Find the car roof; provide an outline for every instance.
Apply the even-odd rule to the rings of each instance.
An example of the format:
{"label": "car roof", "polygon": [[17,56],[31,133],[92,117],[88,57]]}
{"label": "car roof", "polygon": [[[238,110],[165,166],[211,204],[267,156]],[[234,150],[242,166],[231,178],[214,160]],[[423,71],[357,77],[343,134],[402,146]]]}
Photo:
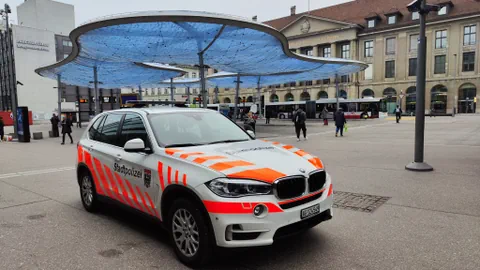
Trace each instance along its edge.
{"label": "car roof", "polygon": [[162,107],[142,108],[131,108],[114,110],[106,112],[106,113],[119,112],[134,112],[147,115],[152,114],[164,114],[168,113],[185,112],[203,112],[201,113],[210,112],[217,112],[215,111],[210,109],[194,108],[183,108],[179,107],[161,106]]}

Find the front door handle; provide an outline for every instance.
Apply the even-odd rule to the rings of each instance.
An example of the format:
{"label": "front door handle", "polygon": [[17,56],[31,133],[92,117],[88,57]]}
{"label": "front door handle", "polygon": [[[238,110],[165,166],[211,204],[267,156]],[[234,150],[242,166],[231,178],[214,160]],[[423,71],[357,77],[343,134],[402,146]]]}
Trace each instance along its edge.
{"label": "front door handle", "polygon": [[117,161],[121,161],[122,159],[121,155],[117,155],[115,159]]}

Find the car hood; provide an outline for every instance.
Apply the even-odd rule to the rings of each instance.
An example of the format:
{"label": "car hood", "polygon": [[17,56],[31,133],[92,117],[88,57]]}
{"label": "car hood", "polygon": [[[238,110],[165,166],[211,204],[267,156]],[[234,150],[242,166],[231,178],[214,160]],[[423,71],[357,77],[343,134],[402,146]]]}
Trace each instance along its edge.
{"label": "car hood", "polygon": [[302,150],[295,147],[274,142],[270,142],[257,140],[243,142],[215,144],[202,146],[171,149],[166,149],[166,153],[189,162],[208,168],[230,178],[251,179],[271,183],[280,178],[293,175],[308,175],[311,171],[324,168],[322,162],[316,157],[309,154]]}

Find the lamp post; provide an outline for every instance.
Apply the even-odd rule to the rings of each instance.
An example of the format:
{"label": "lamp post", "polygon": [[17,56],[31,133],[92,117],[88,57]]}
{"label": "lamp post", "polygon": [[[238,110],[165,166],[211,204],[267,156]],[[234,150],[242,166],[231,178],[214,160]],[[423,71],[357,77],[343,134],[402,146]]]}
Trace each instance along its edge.
{"label": "lamp post", "polygon": [[420,28],[417,67],[417,87],[416,104],[415,141],[414,161],[404,167],[408,170],[415,171],[432,171],[433,167],[424,162],[424,141],[425,119],[425,97],[426,75],[426,38],[425,34],[426,28],[426,17],[430,11],[438,11],[440,7],[433,5],[427,5],[426,0],[415,0],[407,6],[407,7],[410,12],[418,12],[420,17]]}

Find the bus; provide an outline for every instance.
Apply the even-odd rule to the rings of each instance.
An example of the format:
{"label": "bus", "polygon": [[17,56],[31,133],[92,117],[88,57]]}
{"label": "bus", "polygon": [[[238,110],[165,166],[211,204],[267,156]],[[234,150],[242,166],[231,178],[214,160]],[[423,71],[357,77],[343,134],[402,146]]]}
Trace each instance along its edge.
{"label": "bus", "polygon": [[[219,104],[208,104],[207,107],[209,109],[215,110],[220,112],[226,115],[228,115],[228,108],[232,114],[235,107],[235,103],[221,103]],[[241,102],[243,103],[238,103],[238,113],[237,118],[240,119],[243,111],[243,114],[247,114],[250,110],[251,106],[255,104],[256,103],[248,102],[245,103]]]}
{"label": "bus", "polygon": [[[270,112],[271,118],[287,119],[291,119],[294,111],[298,108],[302,108],[306,113],[308,118],[320,118],[323,110],[326,107],[329,113],[327,118],[333,118],[333,113],[337,110],[336,105],[336,98],[331,98],[327,99],[321,99],[314,101],[301,101],[279,102],[265,104],[265,110]],[[378,98],[367,97],[360,99],[347,99],[339,98],[340,107],[344,110],[346,119],[355,119],[378,118],[380,113],[381,112],[385,111],[383,98]]]}

